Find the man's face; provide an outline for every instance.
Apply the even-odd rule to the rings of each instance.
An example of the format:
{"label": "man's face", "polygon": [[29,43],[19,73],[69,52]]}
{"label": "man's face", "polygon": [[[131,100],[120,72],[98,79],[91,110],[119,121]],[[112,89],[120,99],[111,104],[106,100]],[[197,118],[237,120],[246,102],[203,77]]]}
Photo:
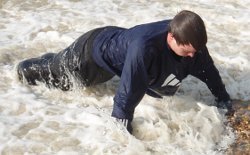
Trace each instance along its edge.
{"label": "man's face", "polygon": [[196,52],[196,51],[191,44],[183,45],[178,45],[175,39],[170,32],[167,37],[167,41],[170,47],[177,55],[185,57],[193,57]]}

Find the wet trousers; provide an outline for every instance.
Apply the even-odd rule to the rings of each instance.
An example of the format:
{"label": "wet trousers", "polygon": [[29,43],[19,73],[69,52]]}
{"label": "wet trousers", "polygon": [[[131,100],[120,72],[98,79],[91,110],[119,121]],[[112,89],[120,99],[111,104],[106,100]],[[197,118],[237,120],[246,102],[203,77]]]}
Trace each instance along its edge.
{"label": "wet trousers", "polygon": [[104,70],[95,63],[92,57],[92,44],[95,37],[103,28],[99,28],[90,31],[86,33],[81,36],[74,42],[70,46],[58,53],[48,53],[36,58],[27,59],[19,63],[17,67],[18,76],[21,81],[26,80],[28,84],[32,85],[36,85],[37,81],[45,83],[47,87],[52,87],[59,88],[66,91],[72,88],[75,83],[88,87],[100,83],[102,83],[112,78],[115,75],[111,73]]}

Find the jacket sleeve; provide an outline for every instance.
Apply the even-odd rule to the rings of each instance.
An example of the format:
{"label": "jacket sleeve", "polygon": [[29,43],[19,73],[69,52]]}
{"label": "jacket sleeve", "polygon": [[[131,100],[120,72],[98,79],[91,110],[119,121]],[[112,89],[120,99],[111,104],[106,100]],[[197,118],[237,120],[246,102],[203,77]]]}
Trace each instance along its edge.
{"label": "jacket sleeve", "polygon": [[113,109],[112,116],[118,118],[125,118],[131,120],[133,119],[133,116],[135,108],[139,103],[143,97],[147,89],[148,85],[148,78],[146,69],[144,61],[145,55],[145,50],[144,46],[143,41],[137,40],[138,41],[134,41],[129,45],[121,76],[120,84],[119,85],[118,89],[114,98],[114,105]]}
{"label": "jacket sleeve", "polygon": [[230,100],[230,97],[226,90],[221,78],[219,74],[219,72],[215,66],[213,61],[210,55],[209,54],[208,50],[206,47],[201,51],[199,51],[195,57],[193,62],[189,69],[190,74],[198,78],[206,84],[212,93],[216,98],[217,101],[226,101]]}

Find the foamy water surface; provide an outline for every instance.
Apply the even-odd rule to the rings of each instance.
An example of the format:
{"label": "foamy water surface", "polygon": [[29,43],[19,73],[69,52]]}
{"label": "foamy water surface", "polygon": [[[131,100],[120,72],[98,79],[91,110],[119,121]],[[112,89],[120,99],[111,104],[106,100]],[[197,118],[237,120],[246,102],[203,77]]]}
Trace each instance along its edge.
{"label": "foamy water surface", "polygon": [[216,65],[219,70],[226,87],[233,99],[250,100],[250,59],[250,28],[250,2],[246,0],[195,0],[191,2],[168,0],[94,0],[42,0],[38,1],[28,0],[0,0],[0,109],[0,151],[3,155],[27,154],[25,155],[40,154],[46,155],[57,154],[73,155],[94,154],[151,155],[174,154],[179,155],[224,154],[223,150],[233,143],[235,137],[230,128],[225,126],[225,119],[223,113],[213,106],[214,98],[207,88],[205,84],[190,76],[182,82],[181,88],[175,96],[165,98],[161,100],[152,98],[146,95],[136,109],[133,125],[134,129],[134,136],[130,135],[125,129],[110,116],[112,109],[114,93],[119,82],[117,77],[106,83],[89,89],[75,87],[73,91],[65,92],[55,89],[48,89],[43,84],[33,87],[20,83],[17,79],[15,68],[18,62],[24,59],[39,56],[47,52],[57,52],[65,48],[83,33],[93,28],[109,25],[128,27],[138,24],[171,18],[179,11],[183,9],[188,9],[200,14],[206,24],[209,38],[208,47]]}

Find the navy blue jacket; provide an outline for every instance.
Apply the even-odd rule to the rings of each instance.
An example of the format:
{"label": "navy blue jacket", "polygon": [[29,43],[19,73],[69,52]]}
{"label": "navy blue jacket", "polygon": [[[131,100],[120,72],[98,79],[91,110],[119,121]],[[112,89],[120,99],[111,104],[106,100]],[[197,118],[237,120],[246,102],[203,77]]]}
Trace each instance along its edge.
{"label": "navy blue jacket", "polygon": [[141,100],[145,93],[155,97],[160,97],[163,95],[173,95],[184,78],[189,74],[194,76],[205,82],[212,93],[217,97],[219,101],[225,101],[229,100],[229,96],[222,81],[218,71],[214,65],[212,58],[210,56],[206,47],[195,54],[194,58],[188,57],[181,57],[176,55],[168,46],[166,42],[169,20],[165,20],[157,22],[140,25],[127,29],[118,27],[106,27],[103,31],[98,34],[93,43],[93,58],[97,64],[104,69],[117,75],[121,78],[120,83],[114,98],[114,106],[112,116],[119,118],[126,118],[132,120],[135,108]]}

